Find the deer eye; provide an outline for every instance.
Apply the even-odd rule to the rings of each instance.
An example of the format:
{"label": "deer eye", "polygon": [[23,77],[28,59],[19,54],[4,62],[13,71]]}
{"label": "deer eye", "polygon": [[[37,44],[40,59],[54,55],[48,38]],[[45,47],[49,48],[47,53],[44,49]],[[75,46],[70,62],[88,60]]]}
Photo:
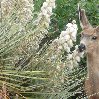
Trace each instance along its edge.
{"label": "deer eye", "polygon": [[95,40],[98,38],[95,36],[93,36],[92,39]]}

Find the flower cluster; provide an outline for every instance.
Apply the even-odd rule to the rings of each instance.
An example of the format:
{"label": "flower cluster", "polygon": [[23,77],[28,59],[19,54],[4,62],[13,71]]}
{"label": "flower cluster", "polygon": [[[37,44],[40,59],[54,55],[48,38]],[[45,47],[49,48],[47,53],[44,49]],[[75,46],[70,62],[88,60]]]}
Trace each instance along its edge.
{"label": "flower cluster", "polygon": [[[75,50],[71,52],[70,50],[73,46],[73,42],[77,41],[76,40],[76,36],[78,28],[77,27],[75,19],[74,21],[73,19],[72,23],[69,23],[65,26],[67,27],[65,31],[62,31],[59,37],[60,38],[55,39],[53,42],[54,49],[56,49],[57,55],[58,58],[58,54],[59,54],[63,51],[61,50],[65,50],[67,53],[67,59],[65,64],[64,62],[65,65],[63,66],[68,66],[71,70],[74,66],[78,66],[78,62],[80,62],[80,57],[84,56],[83,55],[83,53],[78,53],[77,49],[78,51],[78,45],[75,46]],[[61,69],[59,68],[61,68],[58,64],[56,68],[59,70]]]}
{"label": "flower cluster", "polygon": [[[45,34],[48,34],[48,28],[50,21],[50,17],[53,13],[52,12],[52,8],[55,8],[55,0],[46,0],[43,4],[39,13],[38,12],[38,16],[33,22],[32,20],[33,24],[32,22],[32,27],[34,26],[36,28],[32,28],[34,29],[34,31],[31,29],[29,29],[30,30],[25,33],[29,32],[27,33],[32,33],[29,37],[24,40],[23,40],[21,44],[22,44],[22,48],[24,44],[24,49],[27,53],[31,53],[32,50],[32,54],[34,51],[34,53],[38,50],[40,46],[39,46],[42,40],[45,36]],[[33,0],[25,0],[23,1],[27,1],[27,6],[30,2],[32,5]],[[20,27],[22,27],[22,29],[19,30],[22,30],[23,28],[21,25],[20,23]],[[27,27],[28,28],[28,25],[30,27],[28,24]],[[29,7],[31,7],[30,5]],[[27,12],[28,10],[29,10],[28,8]],[[29,13],[25,13],[27,14]]]}
{"label": "flower cluster", "polygon": [[78,51],[78,44],[77,46],[76,44],[75,49],[72,53],[68,53],[67,58],[67,63],[70,69],[73,69],[73,67],[78,66],[78,62],[80,62],[80,58],[84,58],[83,57],[84,52],[80,53]]}
{"label": "flower cluster", "polygon": [[52,9],[55,8],[55,0],[46,0],[43,4],[41,8],[40,13],[39,13],[37,18],[34,23],[35,23],[36,27],[36,29],[33,36],[32,43],[33,47],[34,47],[34,45],[37,50],[39,48],[39,44],[40,44],[42,39],[44,38],[47,33],[48,35],[48,29],[50,22],[50,17],[53,13],[52,14]]}
{"label": "flower cluster", "polygon": [[38,22],[40,22],[43,18],[45,20],[43,26],[44,24],[47,29],[49,26],[50,21],[50,17],[53,13],[52,14],[52,9],[55,8],[55,0],[46,0],[43,4],[43,6],[41,8],[41,12],[39,14],[38,18]]}
{"label": "flower cluster", "polygon": [[78,28],[77,27],[75,19],[74,21],[73,19],[72,23],[69,23],[65,26],[67,27],[65,31],[62,31],[59,37],[60,38],[55,39],[54,42],[57,42],[59,45],[58,49],[63,49],[69,53],[70,52],[70,48],[73,47],[73,42],[77,41],[76,40],[76,36]]}

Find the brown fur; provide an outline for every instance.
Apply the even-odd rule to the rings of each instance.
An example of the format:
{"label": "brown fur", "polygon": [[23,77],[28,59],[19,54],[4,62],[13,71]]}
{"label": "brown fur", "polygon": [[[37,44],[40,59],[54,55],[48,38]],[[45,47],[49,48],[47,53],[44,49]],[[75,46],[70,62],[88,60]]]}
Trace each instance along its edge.
{"label": "brown fur", "polygon": [[[81,26],[83,31],[81,32],[82,36],[81,39],[81,43],[83,43],[84,44],[86,48],[87,60],[87,75],[85,83],[85,90],[88,97],[88,99],[99,99],[99,26],[98,26],[95,28],[92,27],[89,22],[86,16],[85,11],[86,10],[81,9],[80,12],[81,16],[80,14],[80,20]],[[91,38],[96,37],[97,39],[95,40]]]}

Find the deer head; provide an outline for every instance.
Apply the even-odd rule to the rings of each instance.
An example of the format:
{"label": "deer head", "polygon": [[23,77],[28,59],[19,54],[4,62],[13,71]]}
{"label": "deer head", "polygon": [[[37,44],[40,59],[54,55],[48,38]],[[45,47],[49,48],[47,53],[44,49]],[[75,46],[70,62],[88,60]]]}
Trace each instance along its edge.
{"label": "deer head", "polygon": [[79,17],[80,23],[82,30],[81,35],[81,39],[79,49],[80,53],[81,52],[85,50],[87,53],[91,53],[96,49],[99,47],[99,26],[98,26],[95,28],[92,27],[88,20],[84,9],[80,9],[80,7],[78,8],[79,12]]}

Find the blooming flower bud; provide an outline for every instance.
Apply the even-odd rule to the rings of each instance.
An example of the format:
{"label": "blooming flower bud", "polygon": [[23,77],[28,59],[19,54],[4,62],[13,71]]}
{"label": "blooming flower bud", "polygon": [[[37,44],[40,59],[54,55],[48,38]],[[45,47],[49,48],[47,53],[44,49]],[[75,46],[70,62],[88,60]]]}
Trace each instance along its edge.
{"label": "blooming flower bud", "polygon": [[47,10],[49,15],[50,14],[51,16],[52,11],[52,7],[48,7]]}
{"label": "blooming flower bud", "polygon": [[76,21],[74,20],[71,22],[74,24],[76,24]]}
{"label": "blooming flower bud", "polygon": [[65,50],[68,46],[69,45],[65,42],[63,45],[63,46]]}
{"label": "blooming flower bud", "polygon": [[[37,23],[38,21],[37,26],[41,20],[43,19],[45,20],[42,20],[46,23],[44,24],[46,28],[47,27],[48,29],[49,25],[48,25],[50,22],[50,17],[53,13],[52,12],[53,7],[54,9],[53,5],[55,5],[55,0],[53,0],[53,2],[50,0],[46,0],[46,2],[44,2],[42,7],[41,8],[41,12],[38,17],[39,21],[38,19]],[[39,17],[40,17],[40,18],[39,19]],[[44,18],[42,18],[42,17],[43,17]],[[45,22],[45,21],[46,21],[47,22]]]}
{"label": "blooming flower bud", "polygon": [[57,45],[55,46],[57,47],[53,47],[55,50],[56,54],[60,53],[59,54],[56,59],[56,61],[57,59],[59,63],[56,63],[58,64],[56,67],[59,71],[61,68],[60,69],[60,64],[59,64],[61,61],[59,62],[59,56],[61,59],[62,56],[61,55],[62,49],[66,51],[67,53],[67,61],[64,66],[66,66],[66,65],[71,69],[73,69],[74,66],[79,64],[77,63],[80,62],[80,56],[77,51],[78,47],[79,46],[76,46],[74,51],[72,51],[71,55],[70,52],[71,50],[69,49],[73,47],[73,42],[77,41],[76,40],[77,29],[77,25],[76,24],[75,25],[76,21],[71,22],[73,23],[69,23],[65,26],[67,26],[67,29],[64,31],[62,31],[59,37],[60,38],[55,39],[52,44],[53,44],[53,46]]}
{"label": "blooming flower bud", "polygon": [[71,28],[72,27],[72,23],[68,23],[66,26],[67,28]]}
{"label": "blooming flower bud", "polygon": [[75,51],[74,49],[73,54],[74,57],[77,56],[78,53],[76,49]]}
{"label": "blooming flower bud", "polygon": [[67,42],[67,43],[69,47],[72,47],[73,45],[73,43],[71,39]]}
{"label": "blooming flower bud", "polygon": [[65,36],[66,35],[66,31],[62,31],[60,35],[60,38]]}
{"label": "blooming flower bud", "polygon": [[65,35],[64,37],[65,41],[69,41],[70,39],[70,35]]}
{"label": "blooming flower bud", "polygon": [[75,24],[73,24],[73,28],[77,30],[78,30],[77,25]]}
{"label": "blooming flower bud", "polygon": [[70,47],[68,47],[66,48],[65,49],[69,54],[70,50]]}
{"label": "blooming flower bud", "polygon": [[48,4],[50,0],[46,0],[46,1]]}
{"label": "blooming flower bud", "polygon": [[44,2],[42,7],[44,8],[45,6],[45,9],[48,5],[48,3],[46,2]]}
{"label": "blooming flower bud", "polygon": [[64,37],[63,37],[59,38],[60,45],[61,44],[65,43],[66,39],[65,41]]}
{"label": "blooming flower bud", "polygon": [[42,9],[42,14],[46,16],[47,14],[47,10],[46,9]]}
{"label": "blooming flower bud", "polygon": [[73,55],[72,57],[72,54],[68,54],[67,59],[70,59],[68,60],[72,59]]}

